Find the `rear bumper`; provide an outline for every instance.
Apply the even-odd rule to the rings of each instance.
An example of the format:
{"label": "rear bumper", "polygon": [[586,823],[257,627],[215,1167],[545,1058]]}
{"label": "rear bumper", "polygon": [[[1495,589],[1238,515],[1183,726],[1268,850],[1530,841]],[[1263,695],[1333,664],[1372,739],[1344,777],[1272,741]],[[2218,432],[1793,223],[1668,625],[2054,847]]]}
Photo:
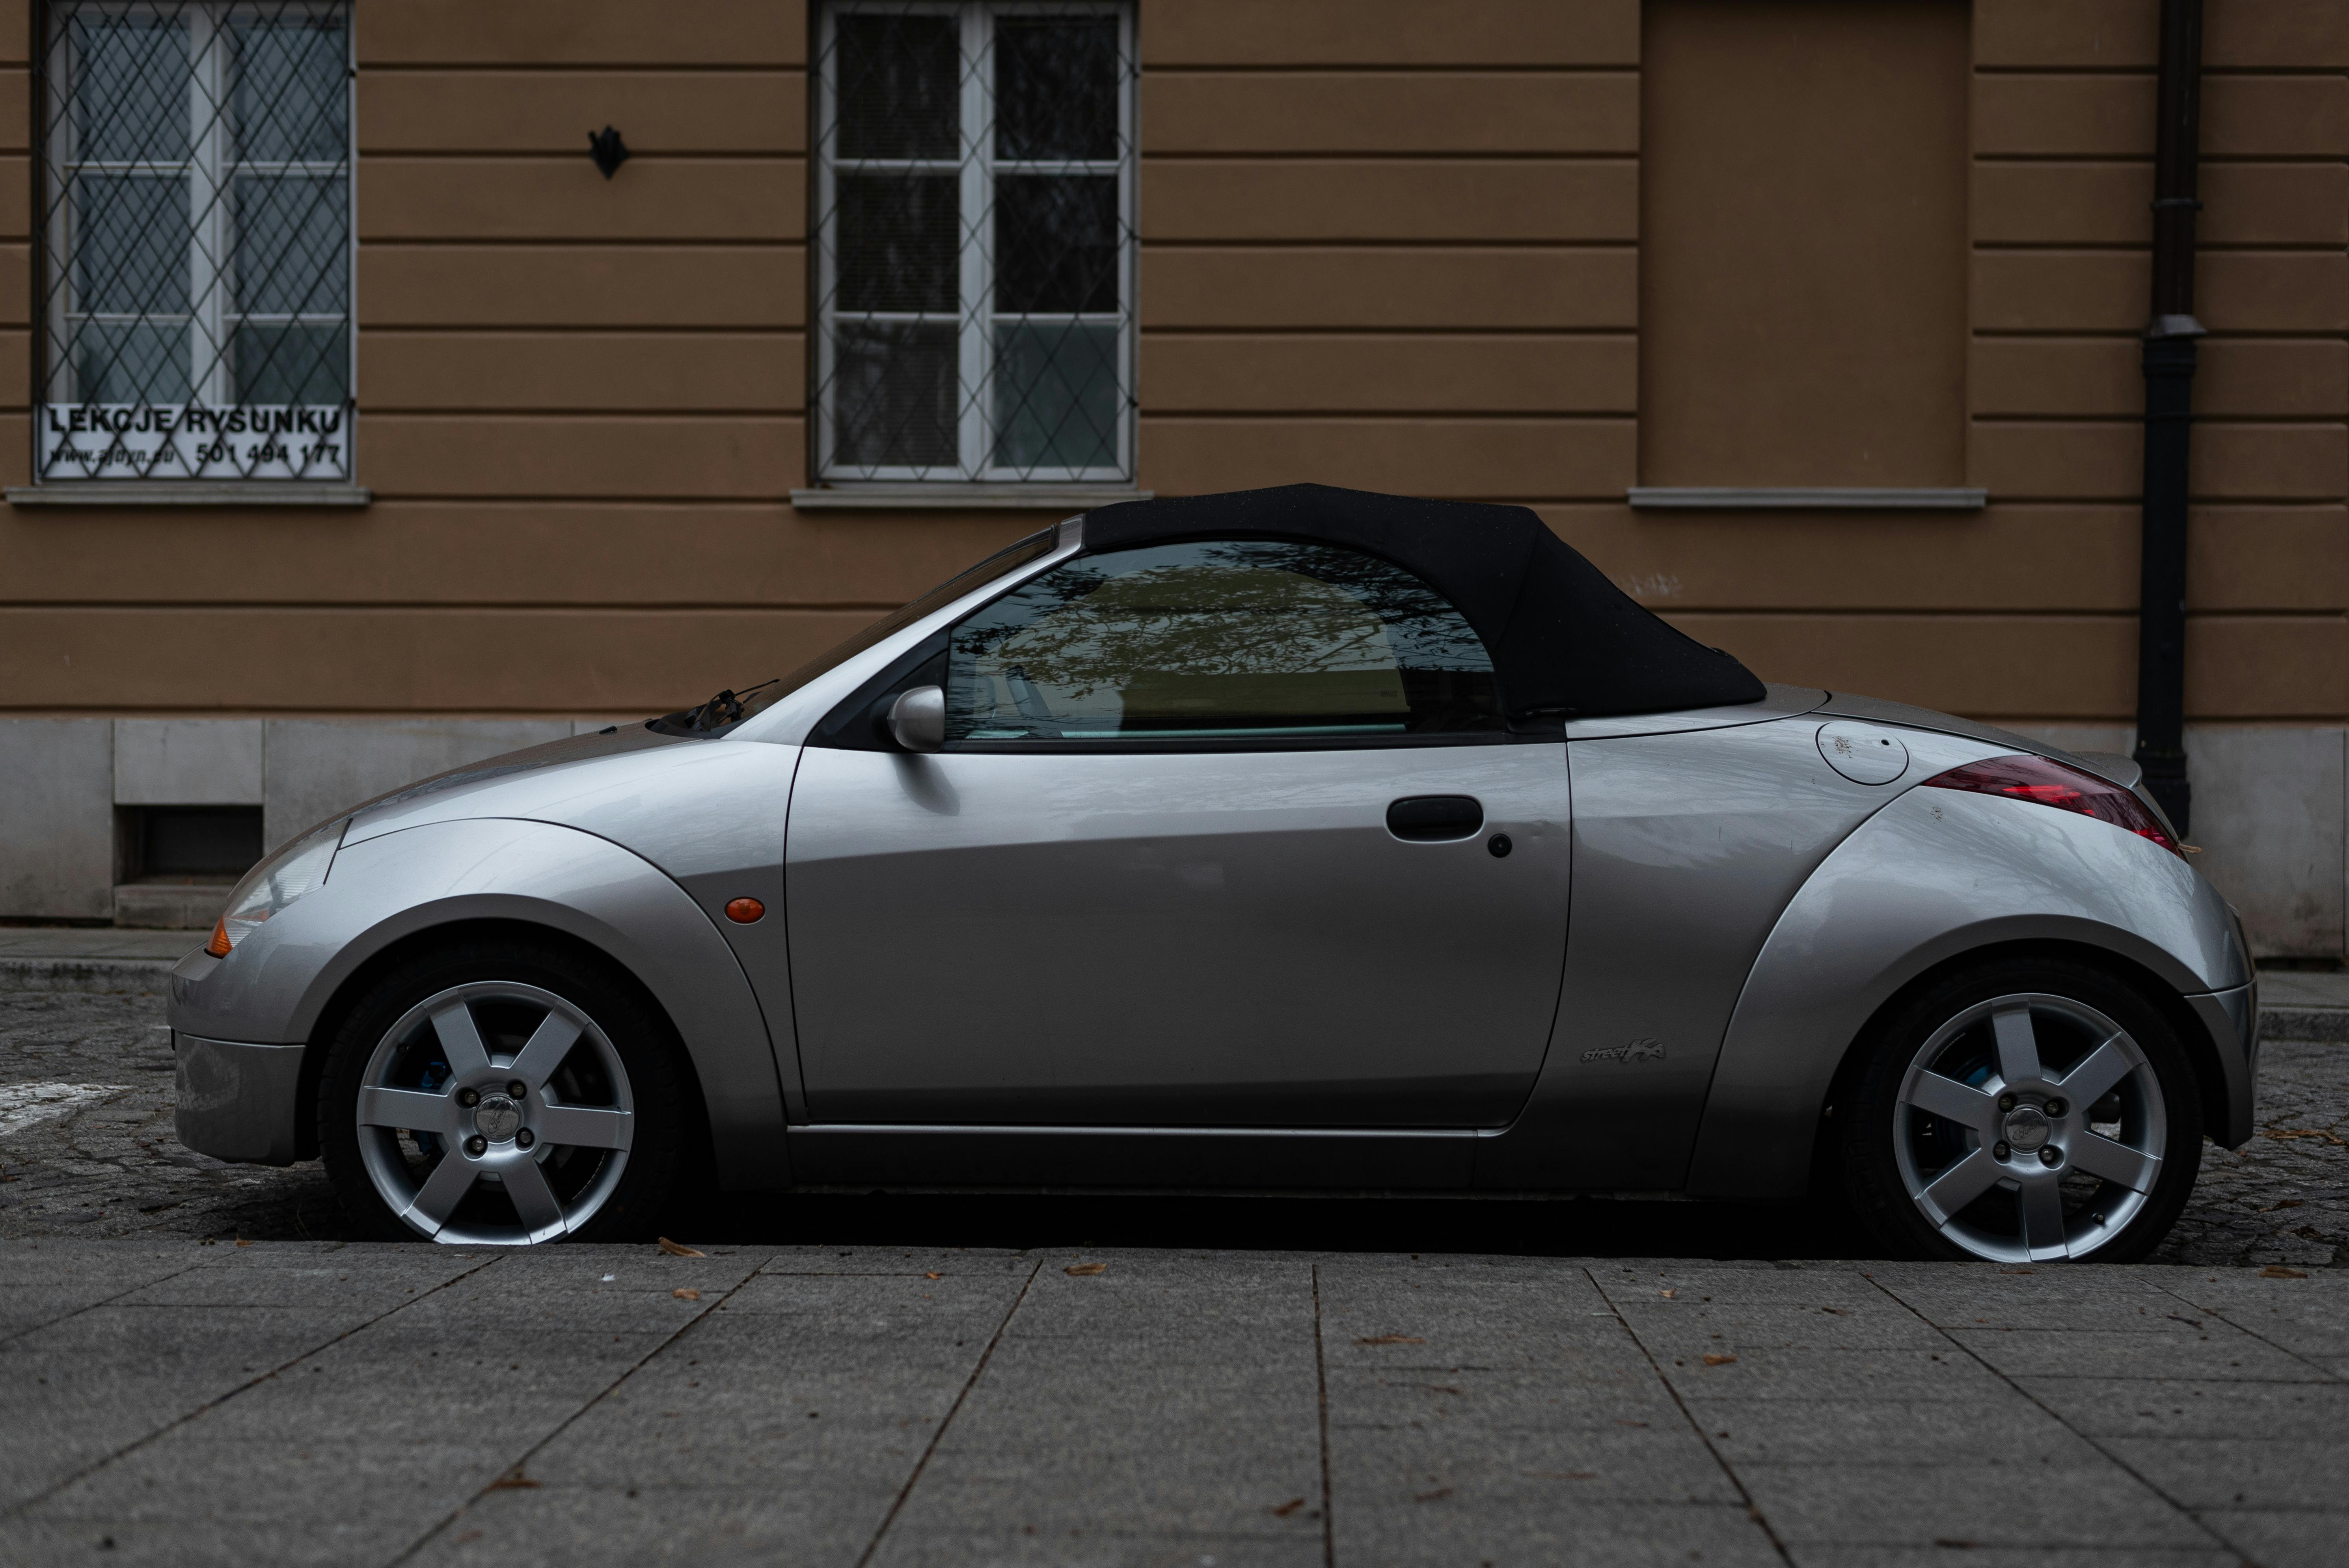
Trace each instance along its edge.
{"label": "rear bumper", "polygon": [[2253,1128],[2259,1019],[2255,982],[2223,991],[2190,995],[2186,998],[2210,1036],[2226,1088],[2224,1114],[2206,1130],[2213,1140],[2229,1149],[2239,1148],[2250,1140]]}
{"label": "rear bumper", "polygon": [[175,1122],[179,1141],[194,1151],[233,1162],[287,1165],[297,1159],[297,1096],[304,1050],[300,1045],[262,1045],[217,1040],[173,1032],[178,1096]]}

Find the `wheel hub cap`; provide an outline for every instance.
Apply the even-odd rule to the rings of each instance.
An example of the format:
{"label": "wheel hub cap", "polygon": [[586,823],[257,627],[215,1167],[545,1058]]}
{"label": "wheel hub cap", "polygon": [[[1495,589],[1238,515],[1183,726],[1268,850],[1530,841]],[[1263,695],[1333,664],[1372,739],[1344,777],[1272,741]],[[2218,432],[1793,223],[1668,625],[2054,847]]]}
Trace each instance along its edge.
{"label": "wheel hub cap", "polygon": [[473,1114],[474,1125],[480,1134],[492,1142],[505,1142],[511,1140],[521,1127],[523,1119],[522,1109],[504,1094],[492,1094],[482,1098]]}
{"label": "wheel hub cap", "polygon": [[2047,1143],[2053,1132],[2053,1123],[2044,1111],[2034,1106],[2020,1106],[2005,1116],[2002,1130],[2004,1140],[2020,1152],[2030,1153],[2038,1150]]}

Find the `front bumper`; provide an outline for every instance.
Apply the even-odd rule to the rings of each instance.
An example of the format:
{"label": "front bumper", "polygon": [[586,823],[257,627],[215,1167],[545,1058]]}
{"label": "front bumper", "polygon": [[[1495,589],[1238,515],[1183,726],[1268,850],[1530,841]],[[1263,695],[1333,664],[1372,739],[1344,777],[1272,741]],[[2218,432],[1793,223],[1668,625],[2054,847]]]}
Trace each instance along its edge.
{"label": "front bumper", "polygon": [[2259,1016],[2255,982],[2227,990],[2186,997],[2211,1037],[2224,1080],[2226,1103],[2223,1123],[2205,1129],[2213,1140],[2227,1149],[2240,1148],[2252,1137],[2259,1034]]}
{"label": "front bumper", "polygon": [[298,1093],[304,1053],[303,1046],[252,1044],[216,1040],[174,1031],[177,1085],[176,1132],[181,1142],[191,1150],[228,1161],[284,1166],[297,1160]]}

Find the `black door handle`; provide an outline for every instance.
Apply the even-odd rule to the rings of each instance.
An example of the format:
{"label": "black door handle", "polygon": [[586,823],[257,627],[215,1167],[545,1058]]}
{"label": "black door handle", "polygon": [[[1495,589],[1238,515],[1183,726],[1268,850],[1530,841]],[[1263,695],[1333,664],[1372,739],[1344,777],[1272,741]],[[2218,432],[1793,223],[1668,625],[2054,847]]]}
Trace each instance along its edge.
{"label": "black door handle", "polygon": [[1446,795],[1402,798],[1391,802],[1385,819],[1390,832],[1396,838],[1409,841],[1452,841],[1472,837],[1479,831],[1485,820],[1481,803],[1473,797]]}

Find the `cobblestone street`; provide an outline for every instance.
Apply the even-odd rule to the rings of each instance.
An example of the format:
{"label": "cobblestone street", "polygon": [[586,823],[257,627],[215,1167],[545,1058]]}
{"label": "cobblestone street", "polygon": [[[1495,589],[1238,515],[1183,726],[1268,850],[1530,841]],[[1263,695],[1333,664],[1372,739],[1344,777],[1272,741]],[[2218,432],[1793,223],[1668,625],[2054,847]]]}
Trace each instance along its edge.
{"label": "cobblestone street", "polygon": [[[172,1133],[173,1072],[160,993],[0,992],[0,1237],[168,1235],[278,1240],[332,1240],[341,1235],[341,1212],[316,1162],[284,1170],[226,1165],[182,1149]],[[693,1233],[730,1241],[1021,1245],[1071,1240],[1124,1245],[1328,1246],[1401,1251],[1744,1257],[1837,1257],[1852,1250],[1835,1226],[1805,1211],[1597,1202],[1549,1205],[1315,1201],[796,1198],[783,1204],[754,1196],[707,1200],[678,1221]],[[2155,1261],[2203,1265],[2349,1265],[2349,1046],[2277,1039],[2263,1047],[2258,1135],[2240,1152],[2208,1148],[2197,1196]],[[30,1085],[53,1086],[38,1099],[24,1092]]]}

